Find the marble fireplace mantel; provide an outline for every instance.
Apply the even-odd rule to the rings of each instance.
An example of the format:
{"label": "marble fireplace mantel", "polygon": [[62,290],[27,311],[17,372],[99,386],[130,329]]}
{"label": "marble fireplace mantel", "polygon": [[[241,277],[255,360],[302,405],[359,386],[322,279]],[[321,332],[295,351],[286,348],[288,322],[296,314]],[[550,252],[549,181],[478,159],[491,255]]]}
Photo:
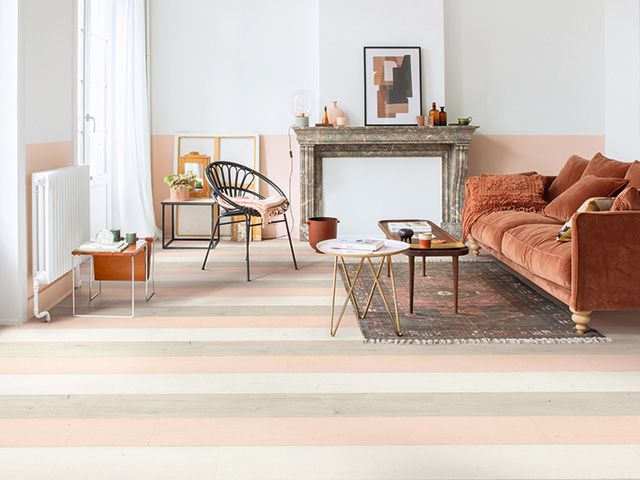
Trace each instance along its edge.
{"label": "marble fireplace mantel", "polygon": [[[294,128],[300,148],[300,183],[301,205],[300,239],[308,240],[307,218],[323,216],[323,187],[322,158],[327,157],[440,157],[442,161],[442,224],[445,229],[455,235],[459,235],[461,228],[461,213],[464,196],[464,183],[467,175],[468,153],[472,135],[478,126],[423,127],[413,126],[392,127],[388,126],[368,126],[366,127],[314,127]],[[403,212],[398,212],[400,218]]]}

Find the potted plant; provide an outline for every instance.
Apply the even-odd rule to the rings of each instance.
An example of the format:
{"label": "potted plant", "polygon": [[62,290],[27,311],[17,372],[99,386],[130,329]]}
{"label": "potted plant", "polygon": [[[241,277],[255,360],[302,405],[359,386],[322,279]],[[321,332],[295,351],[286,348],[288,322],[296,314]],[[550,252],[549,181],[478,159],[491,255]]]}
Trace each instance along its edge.
{"label": "potted plant", "polygon": [[164,182],[170,187],[170,198],[174,201],[189,201],[189,192],[194,189],[194,187],[196,180],[195,172],[191,171],[189,172],[169,175],[164,178]]}

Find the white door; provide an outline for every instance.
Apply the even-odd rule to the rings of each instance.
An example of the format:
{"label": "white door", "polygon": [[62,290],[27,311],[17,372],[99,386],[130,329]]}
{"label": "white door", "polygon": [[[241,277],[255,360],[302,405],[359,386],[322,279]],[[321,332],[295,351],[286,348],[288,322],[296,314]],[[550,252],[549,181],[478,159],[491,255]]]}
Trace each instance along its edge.
{"label": "white door", "polygon": [[90,189],[91,231],[92,238],[101,230],[109,227],[109,208],[110,202],[108,141],[109,57],[109,23],[111,19],[110,10],[111,0],[78,0],[78,21],[79,25],[78,40],[79,51],[78,66],[79,81],[78,96],[78,141],[77,152],[79,164],[90,165],[91,179]]}

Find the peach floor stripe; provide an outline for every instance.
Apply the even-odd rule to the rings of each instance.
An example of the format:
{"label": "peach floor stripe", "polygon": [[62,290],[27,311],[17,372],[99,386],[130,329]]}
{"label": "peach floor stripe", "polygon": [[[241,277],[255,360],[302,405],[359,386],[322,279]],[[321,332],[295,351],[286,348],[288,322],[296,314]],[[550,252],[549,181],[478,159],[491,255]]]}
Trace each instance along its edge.
{"label": "peach floor stripe", "polygon": [[195,357],[91,357],[79,362],[77,358],[26,357],[18,359],[11,357],[0,358],[0,374],[53,374],[72,373],[76,374],[159,373],[312,373],[435,372],[534,372],[538,371],[557,372],[630,372],[635,371],[640,360],[640,355],[598,355],[594,356],[580,355],[568,357],[559,355],[539,356],[524,356],[506,355],[493,357],[476,355],[420,356],[415,355],[399,356],[282,356],[217,356]]}
{"label": "peach floor stripe", "polygon": [[178,418],[150,419],[142,418],[100,419],[0,419],[0,447],[109,446],[170,446],[329,445],[398,445],[547,444],[640,444],[640,416],[615,417],[487,417],[393,417],[247,418],[243,417],[211,418]]}

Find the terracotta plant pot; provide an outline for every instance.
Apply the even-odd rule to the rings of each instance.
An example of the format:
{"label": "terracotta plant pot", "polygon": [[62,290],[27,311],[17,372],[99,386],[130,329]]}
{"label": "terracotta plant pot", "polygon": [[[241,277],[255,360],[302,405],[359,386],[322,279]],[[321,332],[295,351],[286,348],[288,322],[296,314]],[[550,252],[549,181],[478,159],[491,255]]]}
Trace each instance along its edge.
{"label": "terracotta plant pot", "polygon": [[315,217],[307,219],[309,244],[317,253],[322,253],[315,247],[319,242],[330,239],[337,238],[337,225],[340,221],[336,218],[330,217]]}
{"label": "terracotta plant pot", "polygon": [[188,201],[189,199],[189,189],[185,188],[179,188],[177,189],[171,189],[170,192],[170,199],[173,201]]}

